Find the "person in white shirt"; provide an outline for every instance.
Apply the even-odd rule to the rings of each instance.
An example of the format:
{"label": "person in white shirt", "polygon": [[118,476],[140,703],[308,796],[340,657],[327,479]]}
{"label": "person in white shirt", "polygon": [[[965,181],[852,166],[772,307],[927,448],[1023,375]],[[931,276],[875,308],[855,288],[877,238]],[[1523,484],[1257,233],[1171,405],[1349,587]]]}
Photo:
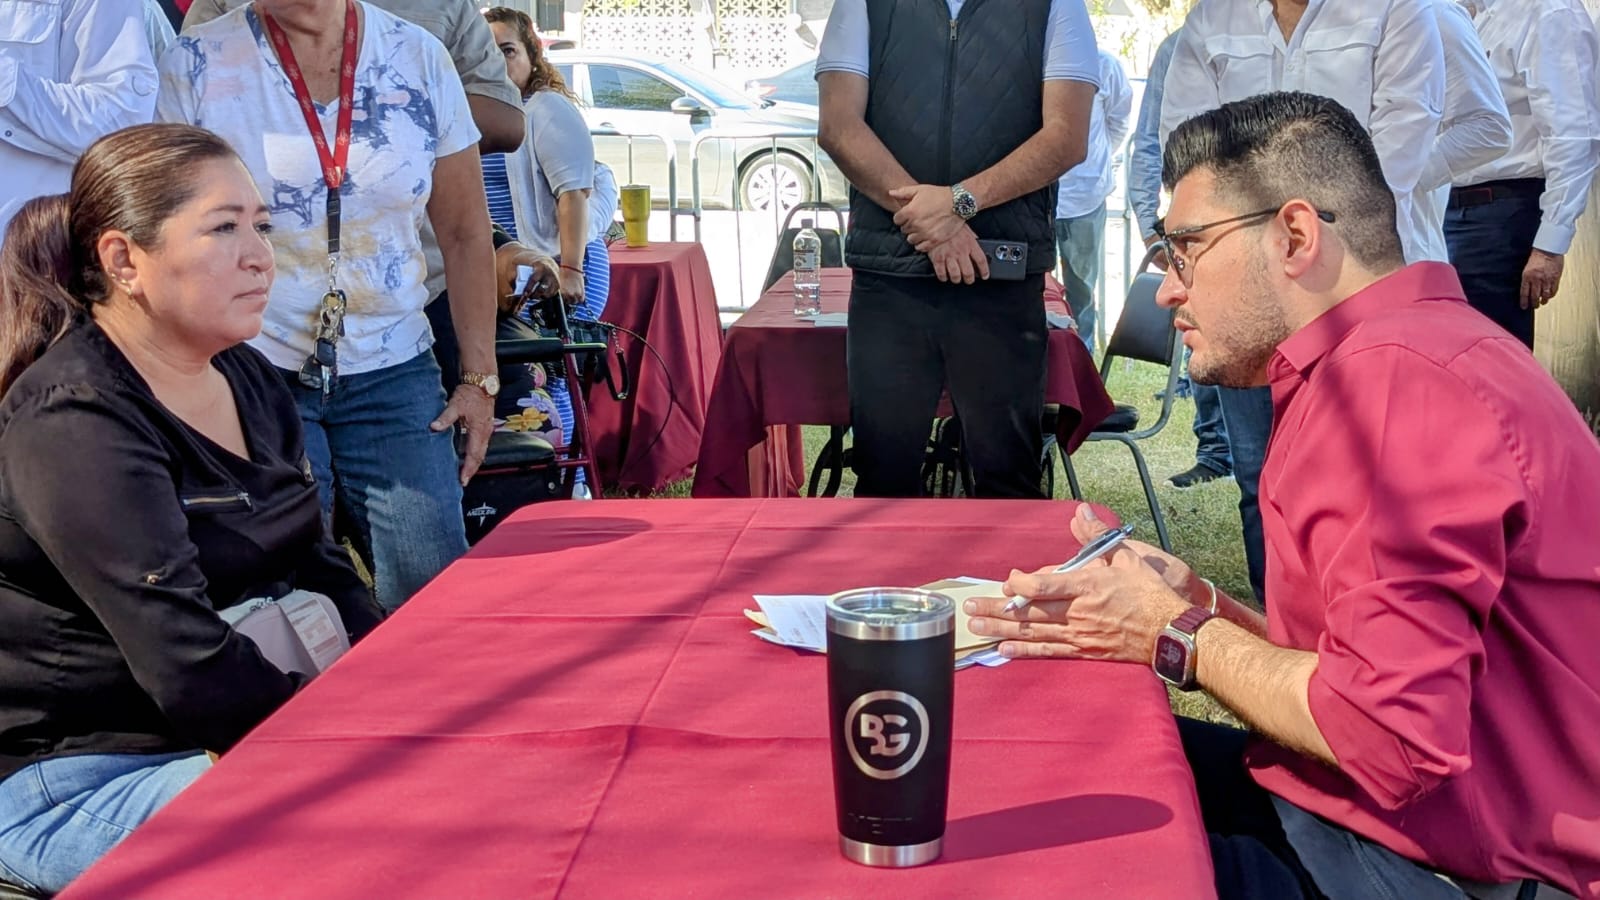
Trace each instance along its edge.
{"label": "person in white shirt", "polygon": [[1099,53],[1100,84],[1091,113],[1086,160],[1063,174],[1058,184],[1055,231],[1066,301],[1079,329],[1079,334],[1092,351],[1096,342],[1097,311],[1095,307],[1095,292],[1103,262],[1106,201],[1113,187],[1112,163],[1131,130],[1132,90],[1121,63],[1103,48]]}
{"label": "person in white shirt", "polygon": [[[394,610],[467,549],[460,493],[485,456],[498,380],[494,351],[495,275],[491,228],[478,159],[481,134],[471,117],[468,96],[444,46],[420,26],[361,0],[259,0],[201,25],[188,27],[161,60],[160,118],[204,127],[229,141],[251,173],[269,208],[277,275],[255,347],[282,371],[302,414],[309,466],[328,516],[336,509],[371,571],[377,599]],[[450,287],[447,305],[460,346],[458,384],[446,397],[425,306],[429,299],[422,222],[434,225]],[[299,97],[303,95],[332,154],[316,143]],[[343,60],[351,65],[350,100],[341,100]],[[356,33],[347,50],[344,38],[353,19]],[[464,429],[459,459],[454,432]],[[337,114],[348,101],[349,120]]]}
{"label": "person in white shirt", "polygon": [[1554,297],[1559,288],[1565,254],[1569,248],[1600,159],[1600,114],[1595,95],[1600,43],[1589,15],[1579,0],[1465,0],[1509,108],[1513,136],[1509,153],[1466,171],[1454,170],[1444,225],[1451,262],[1456,266],[1469,302],[1531,347],[1533,342],[1535,310]]}
{"label": "person in white shirt", "polygon": [[[1273,91],[1305,91],[1330,97],[1349,109],[1370,133],[1386,179],[1395,196],[1397,224],[1408,262],[1426,257],[1428,245],[1438,239],[1418,233],[1416,205],[1418,188],[1439,132],[1446,91],[1444,54],[1436,16],[1427,0],[1200,0],[1185,21],[1166,79],[1161,114],[1161,143],[1182,122],[1226,103]],[[1259,600],[1264,594],[1265,555],[1257,493],[1260,472],[1272,426],[1271,392],[1262,388],[1220,388],[1219,393],[1235,476],[1241,491],[1240,509],[1251,586]]]}
{"label": "person in white shirt", "polygon": [[1508,110],[1492,66],[1474,28],[1469,14],[1454,0],[1429,0],[1440,34],[1445,64],[1446,92],[1439,133],[1418,184],[1412,211],[1415,256],[1407,261],[1450,261],[1443,230],[1443,219],[1452,177],[1501,158],[1511,146],[1512,129]]}
{"label": "person in white shirt", "polygon": [[[844,255],[853,272],[847,359],[858,496],[917,496],[923,490],[920,474],[931,421],[945,383],[960,414],[962,448],[978,497],[1040,498],[1045,330],[1042,282],[1055,263],[1054,211],[1058,178],[1085,158],[1090,116],[1100,67],[1092,25],[1083,0],[942,0],[836,0],[816,66],[820,103],[819,142],[852,183],[851,222]],[[1002,279],[978,240],[1007,248]]]}
{"label": "person in white shirt", "polygon": [[100,0],[53,0],[39,3],[8,0],[0,5],[0,236],[23,203],[35,196],[67,192],[72,166],[95,140],[121,128],[150,122],[154,114],[158,81],[141,9],[138,4]]}
{"label": "person in white shirt", "polygon": [[147,39],[151,47],[153,59],[159,60],[160,56],[176,39],[176,32],[165,10],[158,0],[144,0],[144,22]]}

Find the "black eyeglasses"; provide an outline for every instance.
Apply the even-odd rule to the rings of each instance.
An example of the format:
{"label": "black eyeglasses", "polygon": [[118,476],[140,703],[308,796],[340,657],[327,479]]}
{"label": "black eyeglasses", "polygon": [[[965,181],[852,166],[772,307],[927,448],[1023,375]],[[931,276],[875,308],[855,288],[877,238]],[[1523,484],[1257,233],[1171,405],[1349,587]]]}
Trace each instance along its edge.
{"label": "black eyeglasses", "polygon": [[[1170,232],[1166,230],[1164,218],[1156,221],[1154,230],[1165,246],[1173,269],[1185,287],[1191,286],[1192,270],[1201,253],[1190,253],[1178,247],[1182,239],[1216,227],[1238,223],[1246,223],[1253,219],[1263,219],[1281,212],[1282,206],[1256,211],[1211,222],[1182,228]],[[1318,210],[1317,217],[1324,222],[1331,224],[1337,220],[1332,211]],[[1211,247],[1219,242],[1226,234],[1211,242]]]}

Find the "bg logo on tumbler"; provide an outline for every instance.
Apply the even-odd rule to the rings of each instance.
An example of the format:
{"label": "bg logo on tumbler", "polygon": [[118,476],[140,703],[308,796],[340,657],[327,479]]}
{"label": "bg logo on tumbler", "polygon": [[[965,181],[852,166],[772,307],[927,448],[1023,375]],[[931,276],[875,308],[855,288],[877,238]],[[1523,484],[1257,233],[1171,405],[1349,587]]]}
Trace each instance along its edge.
{"label": "bg logo on tumbler", "polygon": [[843,722],[845,744],[857,768],[865,775],[879,780],[894,780],[911,772],[922,759],[928,743],[929,718],[926,709],[916,697],[900,691],[875,691],[861,695],[849,707]]}

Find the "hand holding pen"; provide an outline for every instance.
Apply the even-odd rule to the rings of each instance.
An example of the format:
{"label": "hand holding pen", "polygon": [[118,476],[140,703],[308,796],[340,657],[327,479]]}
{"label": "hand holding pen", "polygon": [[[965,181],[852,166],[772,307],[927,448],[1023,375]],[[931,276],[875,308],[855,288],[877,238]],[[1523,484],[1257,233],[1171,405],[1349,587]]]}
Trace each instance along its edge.
{"label": "hand holding pen", "polygon": [[[1052,575],[1074,571],[1081,568],[1113,551],[1132,535],[1133,525],[1125,524],[1107,531],[1085,544],[1074,557],[1052,570]],[[1021,609],[1030,602],[1030,598],[1016,594],[1003,609],[1003,613],[1010,613]]]}

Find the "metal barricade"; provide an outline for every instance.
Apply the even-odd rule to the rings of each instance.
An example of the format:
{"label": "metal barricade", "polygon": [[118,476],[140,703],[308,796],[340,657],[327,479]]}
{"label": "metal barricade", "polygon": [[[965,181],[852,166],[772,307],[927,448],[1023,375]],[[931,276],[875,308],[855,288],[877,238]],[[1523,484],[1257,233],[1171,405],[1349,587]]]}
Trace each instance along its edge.
{"label": "metal barricade", "polygon": [[[700,165],[702,148],[709,142],[734,141],[734,154],[737,158],[737,141],[769,141],[769,152],[775,155],[787,149],[779,147],[778,140],[798,139],[810,142],[810,173],[814,199],[822,200],[823,186],[816,130],[811,128],[777,129],[755,125],[713,127],[696,134],[690,148],[691,184],[691,213],[694,218],[695,241],[700,243],[702,236],[702,218],[704,210]],[[719,312],[738,313],[747,309],[744,280],[742,230],[739,226],[739,216],[742,211],[740,180],[736,173],[730,180],[731,205],[733,216],[738,272],[739,306],[719,306]],[[775,236],[781,239],[783,213],[775,201],[772,205]]]}
{"label": "metal barricade", "polygon": [[[636,184],[634,173],[633,144],[635,139],[648,139],[660,142],[665,150],[668,177],[667,194],[667,208],[669,212],[669,240],[677,241],[677,217],[691,213],[678,209],[677,171],[677,148],[675,139],[666,132],[623,132],[608,124],[603,123],[590,129],[591,137],[619,137],[627,140],[628,154],[628,166],[627,177],[621,184]],[[698,242],[698,214],[696,214],[696,239]]]}

